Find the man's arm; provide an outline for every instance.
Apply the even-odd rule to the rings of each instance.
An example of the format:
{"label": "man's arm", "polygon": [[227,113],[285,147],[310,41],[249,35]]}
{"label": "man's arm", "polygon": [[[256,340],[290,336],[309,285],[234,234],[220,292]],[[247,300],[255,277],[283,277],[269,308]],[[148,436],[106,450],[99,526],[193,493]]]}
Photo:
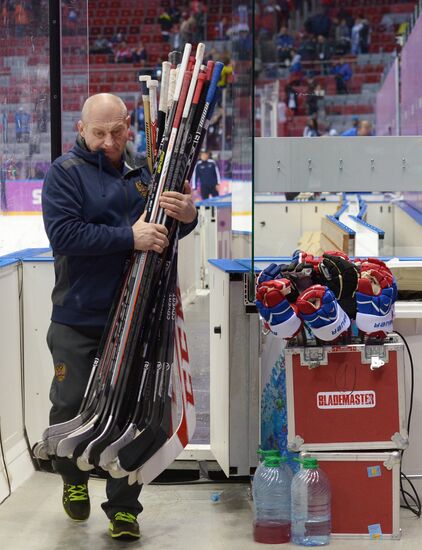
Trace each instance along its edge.
{"label": "man's arm", "polygon": [[46,232],[55,253],[66,255],[104,255],[122,251],[139,250],[155,250],[159,252],[168,244],[167,237],[167,231],[162,225],[145,223],[141,217],[133,226],[121,227],[115,227],[102,224],[86,223],[83,218],[83,197],[78,185],[64,168],[57,164],[53,164],[48,173],[43,188],[42,195],[43,215]]}
{"label": "man's arm", "polygon": [[165,209],[165,214],[181,222],[180,227],[180,238],[182,238],[191,232],[195,227],[197,225],[198,217],[197,211],[192,198],[191,188],[188,182],[186,180],[184,187],[184,193],[172,192],[164,192],[160,198],[160,206]]}

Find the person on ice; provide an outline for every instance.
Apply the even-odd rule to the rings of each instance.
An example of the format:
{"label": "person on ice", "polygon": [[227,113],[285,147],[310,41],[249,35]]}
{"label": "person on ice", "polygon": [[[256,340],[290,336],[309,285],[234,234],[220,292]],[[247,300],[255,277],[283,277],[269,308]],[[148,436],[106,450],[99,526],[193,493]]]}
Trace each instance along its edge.
{"label": "person on ice", "polygon": [[[44,225],[53,250],[55,271],[55,284],[52,294],[53,307],[47,342],[52,355],[55,373],[50,392],[51,403],[50,424],[65,422],[77,416],[111,305],[133,250],[162,252],[168,246],[167,231],[164,225],[144,222],[144,213],[150,177],[146,163],[134,167],[126,153],[130,122],[126,106],[120,98],[112,94],[102,93],[89,97],[83,106],[76,142],[70,151],[53,162],[47,173],[42,194]],[[101,506],[110,520],[109,531],[112,538],[139,538],[140,534],[137,516],[143,509],[138,499],[142,487],[137,484],[129,486],[126,478],[116,479],[108,478],[106,487],[107,499]],[[53,466],[63,479],[63,506],[69,517],[76,521],[88,520],[90,512],[88,485],[89,472],[80,471],[74,462],[66,458],[55,458]],[[185,182],[184,193],[164,192],[159,201],[167,215],[181,222],[180,232],[182,237],[193,230],[197,222],[197,212],[192,200],[190,186]]]}
{"label": "person on ice", "polygon": [[204,149],[200,155],[200,160],[197,162],[193,176],[193,185],[196,190],[199,187],[202,199],[208,199],[210,195],[213,197],[219,196],[219,188],[221,180],[219,170],[216,161],[210,158],[210,153]]}

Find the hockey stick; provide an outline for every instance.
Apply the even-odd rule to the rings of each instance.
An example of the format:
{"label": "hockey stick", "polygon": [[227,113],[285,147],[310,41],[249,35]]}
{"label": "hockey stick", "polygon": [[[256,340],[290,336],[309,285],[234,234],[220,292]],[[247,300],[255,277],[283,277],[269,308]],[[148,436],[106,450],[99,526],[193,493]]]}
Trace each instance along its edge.
{"label": "hockey stick", "polygon": [[158,80],[150,80],[146,83],[149,90],[150,108],[151,130],[151,142],[153,165],[157,154],[157,106],[157,94]]}
{"label": "hockey stick", "polygon": [[178,285],[176,293],[177,298],[176,315],[175,352],[177,370],[182,394],[182,415],[178,426],[175,432],[163,446],[138,470],[129,475],[129,483],[132,484],[136,481],[141,484],[148,484],[152,481],[169,466],[179,455],[186,446],[193,436],[196,425],[196,421],[192,382],[189,363],[189,358],[180,291]]}
{"label": "hockey stick", "polygon": [[160,95],[158,113],[158,125],[157,146],[159,147],[164,133],[166,116],[167,112],[167,104],[169,83],[170,75],[171,63],[167,61],[162,63],[162,70],[160,91]]}
{"label": "hockey stick", "polygon": [[[114,362],[115,366],[111,382],[110,391],[107,399],[112,401],[112,413],[116,422],[115,409],[120,406],[113,402],[113,396],[118,393],[120,383],[125,384],[125,378],[121,383],[120,374],[126,346],[129,350],[134,347],[130,343],[139,336],[135,331],[128,332],[139,296],[139,289],[141,278],[143,285],[143,295],[148,294],[151,284],[153,273],[150,267],[153,257],[150,252],[142,254],[142,264],[134,282],[134,288],[128,307],[128,311],[123,328],[118,350]],[[161,158],[164,157],[163,165],[159,160],[155,175],[159,174],[152,189],[153,200],[148,201],[147,219],[154,221],[160,208],[158,199],[164,186],[169,162],[179,124],[184,98],[180,97],[184,73],[188,62],[191,46],[187,43],[183,56],[181,68],[175,90],[175,95],[170,116],[174,116],[171,133],[166,144],[166,150],[161,152]],[[113,420],[106,420],[106,411],[102,410],[101,419],[96,415],[93,420],[100,421],[98,426],[95,430],[92,422],[87,425],[86,430],[70,436],[60,442],[57,447],[57,455],[66,457],[71,451],[76,459],[83,451],[82,445],[89,445],[94,442],[98,443],[105,433],[110,428],[110,424]],[[73,445],[77,442],[77,448]]]}
{"label": "hockey stick", "polygon": [[145,131],[146,138],[147,160],[149,169],[152,174],[154,162],[152,147],[151,122],[150,101],[149,92],[147,82],[152,79],[147,75],[140,75],[139,80],[141,87],[141,91],[144,109]]}

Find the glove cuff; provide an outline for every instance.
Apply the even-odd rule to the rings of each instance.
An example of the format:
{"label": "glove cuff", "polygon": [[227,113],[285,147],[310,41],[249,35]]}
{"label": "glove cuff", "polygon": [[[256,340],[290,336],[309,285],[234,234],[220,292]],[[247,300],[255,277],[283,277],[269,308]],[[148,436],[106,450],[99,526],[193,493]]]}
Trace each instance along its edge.
{"label": "glove cuff", "polygon": [[393,306],[388,313],[382,316],[363,313],[358,312],[356,315],[356,324],[359,329],[364,332],[370,334],[370,333],[382,331],[383,332],[393,332],[394,306]]}
{"label": "glove cuff", "polygon": [[331,323],[324,326],[318,328],[310,327],[314,335],[318,338],[324,341],[331,341],[335,339],[350,327],[350,319],[338,303],[336,305],[337,311],[337,315],[335,320]]}
{"label": "glove cuff", "polygon": [[302,323],[301,319],[294,313],[290,318],[280,323],[275,325],[271,324],[271,330],[274,335],[279,338],[283,338],[287,339],[292,337],[300,330]]}

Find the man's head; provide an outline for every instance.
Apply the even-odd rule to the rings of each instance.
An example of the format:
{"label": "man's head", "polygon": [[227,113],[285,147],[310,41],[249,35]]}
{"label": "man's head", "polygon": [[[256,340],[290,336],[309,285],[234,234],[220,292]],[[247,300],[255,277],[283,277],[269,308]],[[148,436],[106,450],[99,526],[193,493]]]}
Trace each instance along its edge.
{"label": "man's head", "polygon": [[357,134],[360,136],[371,136],[372,134],[372,125],[369,121],[365,120],[363,120],[359,122]]}
{"label": "man's head", "polygon": [[91,151],[103,150],[107,158],[113,163],[119,162],[126,145],[128,138],[128,133],[130,126],[130,116],[128,116],[127,109],[123,101],[118,97],[114,95],[106,93],[101,93],[89,97],[85,102],[82,111],[81,119],[78,123],[78,130],[80,134],[84,139],[86,144]]}
{"label": "man's head", "polygon": [[209,158],[209,152],[205,150],[203,150],[202,152],[201,150],[200,157],[202,161],[207,161]]}
{"label": "man's head", "polygon": [[352,117],[352,125],[354,128],[358,128],[360,121],[359,116],[355,115],[353,116]]}

